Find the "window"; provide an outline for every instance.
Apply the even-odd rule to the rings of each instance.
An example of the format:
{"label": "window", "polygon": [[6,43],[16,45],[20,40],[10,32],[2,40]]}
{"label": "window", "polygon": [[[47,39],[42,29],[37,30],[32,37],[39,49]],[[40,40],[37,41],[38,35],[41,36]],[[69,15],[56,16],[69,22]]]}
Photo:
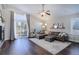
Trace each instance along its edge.
{"label": "window", "polygon": [[15,35],[18,36],[27,36],[27,23],[26,16],[25,15],[17,14],[15,12],[14,16],[15,22]]}

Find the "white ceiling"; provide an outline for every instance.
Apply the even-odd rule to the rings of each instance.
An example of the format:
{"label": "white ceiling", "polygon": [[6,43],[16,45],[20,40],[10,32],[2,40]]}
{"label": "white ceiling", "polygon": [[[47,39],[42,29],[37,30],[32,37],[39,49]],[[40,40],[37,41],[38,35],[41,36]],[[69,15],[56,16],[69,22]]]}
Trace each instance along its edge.
{"label": "white ceiling", "polygon": [[[46,4],[45,6],[45,10],[50,10],[51,12],[51,14],[58,15],[67,15],[75,13],[79,13],[79,5],[77,4],[56,4],[58,5],[52,4]],[[5,6],[5,8],[10,9],[16,9],[20,11],[26,12],[27,13],[36,14],[42,11],[42,5],[40,4],[8,4],[3,6]]]}

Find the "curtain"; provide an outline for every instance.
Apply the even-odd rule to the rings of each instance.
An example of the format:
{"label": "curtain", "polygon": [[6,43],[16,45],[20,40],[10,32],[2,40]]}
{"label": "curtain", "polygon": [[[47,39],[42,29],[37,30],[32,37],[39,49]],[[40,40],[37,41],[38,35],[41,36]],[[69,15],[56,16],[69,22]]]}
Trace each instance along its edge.
{"label": "curtain", "polygon": [[10,15],[11,13],[10,18],[10,40],[14,40],[15,39],[14,32],[14,12],[12,11],[10,11]]}
{"label": "curtain", "polygon": [[30,14],[26,14],[27,24],[27,36],[30,37]]}

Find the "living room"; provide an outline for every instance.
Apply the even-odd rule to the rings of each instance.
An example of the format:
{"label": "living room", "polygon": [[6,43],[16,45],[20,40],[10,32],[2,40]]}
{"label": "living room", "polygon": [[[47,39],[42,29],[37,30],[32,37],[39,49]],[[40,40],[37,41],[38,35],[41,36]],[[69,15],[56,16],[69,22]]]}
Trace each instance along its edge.
{"label": "living room", "polygon": [[[9,54],[12,55],[12,54],[16,55],[17,53],[17,55],[21,54],[26,55],[39,54],[43,55],[43,54],[47,55],[45,54],[61,55],[59,54],[65,55],[63,54],[68,55],[70,55],[79,54],[78,51],[79,47],[78,44],[79,46],[78,31],[79,33],[79,19],[78,21],[79,17],[78,18],[79,14],[79,9],[78,11],[79,5],[77,4],[70,4],[72,5],[68,4],[66,5],[64,4],[1,4],[0,7],[1,13],[0,11],[2,19],[1,22],[3,23],[1,25],[3,28],[4,29],[3,34],[1,38],[2,38],[1,42],[0,46],[1,44],[1,49],[0,53],[1,55],[3,54],[7,54],[5,55]],[[25,24],[26,22],[26,37],[22,36],[20,37],[22,38],[18,39],[17,40],[15,32],[19,31],[19,29],[17,30],[15,30],[15,21],[18,19],[22,19],[20,20],[26,19]],[[11,44],[11,40],[13,42],[14,40],[14,45],[12,42]],[[25,50],[29,51],[28,53],[23,51],[27,51]],[[35,51],[34,48],[35,48],[37,47],[37,48]],[[29,48],[29,46],[32,47],[32,48]],[[26,47],[28,44],[28,48]],[[2,22],[3,19],[4,22]],[[8,47],[10,46],[11,48]],[[29,45],[28,43],[29,41]],[[15,46],[15,50],[14,48]],[[33,50],[31,49],[33,48]],[[77,52],[75,52],[76,50]],[[20,17],[17,17],[18,16]],[[23,40],[20,40],[21,39]],[[30,49],[32,50],[29,50]],[[8,51],[9,50],[11,51]],[[19,52],[20,51],[22,52]],[[44,51],[46,52],[43,52]]]}
{"label": "living room", "polygon": [[[31,29],[32,33],[35,29],[39,30],[37,31],[40,32],[40,28],[44,29],[45,33],[48,34],[50,32],[59,32],[63,33],[61,32],[67,33],[69,38],[68,37],[68,41],[74,42],[78,43],[79,42],[78,39],[78,33],[79,31],[77,29],[79,28],[73,26],[76,25],[74,26],[78,25],[77,21],[78,23],[78,11],[77,13],[78,7],[78,5],[53,5],[54,7],[53,8],[51,7],[46,10],[51,10],[52,9],[51,13],[50,11],[51,16],[49,15],[45,15],[44,17],[36,16],[38,17],[32,16],[32,18],[31,19],[36,21],[31,21],[32,26],[29,26],[33,29]],[[41,39],[43,35],[39,33],[37,36],[37,38]],[[40,44],[37,40],[36,41],[37,43],[36,44],[40,46],[41,46],[45,47],[43,46],[44,44],[43,45],[44,42]],[[49,40],[47,41],[52,41],[48,39],[54,38],[53,37],[52,35],[52,38],[50,34],[47,38],[46,37],[44,37]],[[35,39],[33,40],[32,40],[35,44]],[[34,23],[40,23],[38,25]],[[39,18],[41,18],[41,19],[39,22]],[[73,53],[71,54],[75,54],[77,53]],[[62,11],[62,12],[59,11],[63,10]],[[47,49],[46,46],[45,48]],[[77,6],[77,9],[76,8]],[[61,40],[62,42],[62,39]]]}
{"label": "living room", "polygon": [[[53,5],[55,6],[51,9],[53,9],[50,13],[52,14],[50,15],[44,15],[46,16],[42,17],[41,16],[36,14],[31,16],[31,18],[30,25],[31,23],[30,27],[31,29],[30,30],[32,33],[35,29],[36,30],[39,32],[42,30],[45,30],[46,34],[47,33],[51,31],[58,32],[64,32],[68,34],[70,38],[73,36],[77,35],[76,36],[77,38],[73,40],[77,42],[79,42],[75,40],[79,37],[77,37],[78,35],[78,29],[77,31],[78,27],[78,23],[77,25],[78,19],[78,14],[77,10],[78,9],[78,5]],[[70,39],[70,41],[74,41],[71,39]],[[49,9],[51,8],[47,9],[47,10],[51,10]],[[63,10],[62,11],[62,12],[59,11]],[[75,29],[74,27],[75,24]],[[77,9],[76,8],[77,6]]]}

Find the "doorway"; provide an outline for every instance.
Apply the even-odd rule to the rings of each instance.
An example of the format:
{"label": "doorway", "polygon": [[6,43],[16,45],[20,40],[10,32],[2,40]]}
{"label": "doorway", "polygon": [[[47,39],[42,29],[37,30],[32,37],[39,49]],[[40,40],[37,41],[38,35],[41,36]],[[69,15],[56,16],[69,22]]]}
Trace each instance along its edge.
{"label": "doorway", "polygon": [[27,22],[26,15],[22,14],[18,14],[14,13],[14,19],[15,21],[14,22],[15,26],[14,24],[15,32],[15,38],[23,38],[27,37]]}

